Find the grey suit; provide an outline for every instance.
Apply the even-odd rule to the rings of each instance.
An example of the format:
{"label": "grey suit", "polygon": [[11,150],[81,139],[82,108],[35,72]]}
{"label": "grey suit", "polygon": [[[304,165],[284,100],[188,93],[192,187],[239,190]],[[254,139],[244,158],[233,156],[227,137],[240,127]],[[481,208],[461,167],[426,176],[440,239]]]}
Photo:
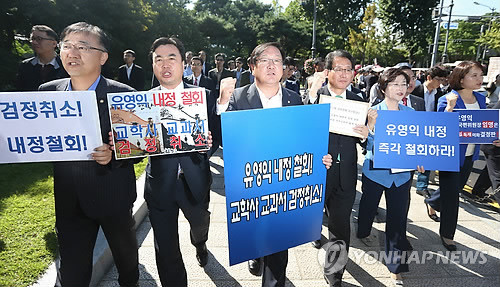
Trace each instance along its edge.
{"label": "grey suit", "polygon": [[409,95],[409,96],[411,107],[416,111],[425,111],[425,101],[421,98],[412,94]]}
{"label": "grey suit", "polygon": [[[136,198],[135,177],[132,160],[112,160],[108,165],[104,166],[93,161],[54,162],[54,187],[57,235],[61,260],[56,286],[88,286],[91,280],[93,251],[99,227],[102,228],[111,249],[119,274],[119,283],[123,286],[135,286],[139,277],[137,244],[134,227],[135,223],[131,215],[133,204]],[[111,126],[107,101],[107,93],[134,91],[129,86],[101,77],[95,91],[97,99],[102,138],[103,142],[108,143],[108,135]],[[68,89],[70,79],[62,79],[43,84],[39,89],[43,91],[64,91]]]}
{"label": "grey suit", "polygon": [[[272,287],[284,286],[286,277],[286,268],[288,261],[288,250],[284,250],[264,257],[264,268],[262,280],[262,286],[269,287],[274,286]],[[228,111],[259,109],[263,108],[256,85],[255,84],[248,85],[244,87],[235,89],[234,92],[229,101]],[[281,87],[282,95],[282,106],[302,105],[302,100],[298,94],[290,90]]]}

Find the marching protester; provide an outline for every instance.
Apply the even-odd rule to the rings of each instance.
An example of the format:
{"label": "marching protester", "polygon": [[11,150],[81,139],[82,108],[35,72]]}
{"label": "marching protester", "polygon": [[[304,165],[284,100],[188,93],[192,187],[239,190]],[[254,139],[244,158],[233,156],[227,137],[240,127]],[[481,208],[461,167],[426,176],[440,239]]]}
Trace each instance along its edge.
{"label": "marching protester", "polygon": [[[249,64],[255,78],[255,82],[242,88],[234,89],[236,82],[236,78],[229,78],[221,80],[221,92],[217,104],[217,111],[219,114],[226,111],[233,111],[264,108],[274,108],[287,106],[302,105],[302,100],[298,94],[290,90],[283,88],[280,83],[283,73],[283,67],[284,55],[278,43],[270,43],[259,44],[251,54]],[[286,269],[288,262],[288,249],[263,257],[262,287],[285,287]],[[250,273],[254,274],[260,269],[261,260],[257,259],[249,262]],[[328,170],[332,163],[331,155],[325,155],[322,160]]]}
{"label": "marching protester", "polygon": [[[384,193],[387,207],[385,234],[386,234],[385,251],[389,259],[386,263],[394,283],[397,287],[403,285],[401,273],[410,271],[403,257],[404,251],[408,250],[406,235],[407,213],[412,172],[408,171],[393,173],[388,169],[373,168],[374,140],[376,133],[374,129],[378,110],[413,111],[413,109],[399,103],[406,95],[410,78],[405,72],[397,68],[390,68],[383,73],[378,81],[380,90],[384,95],[384,100],[369,111],[368,116],[368,125],[370,129],[366,147],[367,152],[363,166],[362,179],[362,196],[360,201],[359,210],[357,237],[364,241],[370,234],[374,218],[376,214],[382,193]],[[417,171],[424,172],[423,167],[418,166]]]}
{"label": "marching protester", "polygon": [[[460,172],[442,171],[439,172],[439,189],[434,192],[430,198],[425,199],[429,216],[435,215],[435,211],[440,212],[440,227],[439,232],[441,241],[444,247],[451,251],[457,250],[454,238],[457,225],[459,206],[459,194],[464,187],[472,170],[473,162],[479,158],[479,145],[471,144],[462,144],[459,151],[460,159]],[[452,112],[456,109],[486,109],[486,100],[484,96],[473,90],[480,89],[483,79],[483,73],[481,65],[477,62],[471,61],[464,61],[454,68],[450,76],[449,82],[452,90],[451,92],[439,98],[437,108],[438,112]]]}
{"label": "marching protester", "polygon": [[84,22],[80,22],[67,26],[61,33],[60,53],[62,64],[71,78],[57,80],[44,84],[40,87],[40,91],[95,91],[98,101],[100,127],[104,144],[96,149],[92,155],[93,161],[71,161],[54,163],[54,187],[56,222],[56,228],[59,248],[60,260],[57,270],[57,279],[56,286],[89,286],[92,277],[93,261],[93,252],[99,228],[103,230],[118,270],[120,286],[137,286],[139,277],[137,242],[135,230],[135,221],[132,215],[133,204],[136,199],[136,188],[134,168],[130,160],[115,161],[109,144],[110,122],[107,93],[133,91],[132,87],[104,78],[101,74],[101,68],[107,60],[110,43],[108,36],[101,28]]}

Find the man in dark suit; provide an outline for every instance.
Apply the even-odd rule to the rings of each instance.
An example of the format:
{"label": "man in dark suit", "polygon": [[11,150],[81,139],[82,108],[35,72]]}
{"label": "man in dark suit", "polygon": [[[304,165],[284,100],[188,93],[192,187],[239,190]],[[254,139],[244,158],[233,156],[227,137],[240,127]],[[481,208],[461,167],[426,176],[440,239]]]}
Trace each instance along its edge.
{"label": "man in dark suit", "polygon": [[438,65],[431,68],[425,73],[426,80],[420,85],[413,90],[412,94],[421,98],[425,100],[425,111],[436,111],[438,100],[444,94],[440,88],[440,84],[447,82],[448,72],[446,68]]}
{"label": "man in dark suit", "polygon": [[202,60],[203,61],[202,72],[203,75],[208,76],[209,71],[211,70],[213,66],[208,62],[207,61],[208,58],[206,53],[204,50],[200,50],[202,51],[199,51],[199,55],[198,55]]}
{"label": "man in dark suit", "polygon": [[[221,93],[217,105],[217,113],[228,111],[283,107],[286,106],[301,105],[302,101],[300,97],[297,93],[281,87],[280,82],[283,72],[283,54],[278,43],[264,43],[256,47],[252,52],[249,63],[255,77],[255,83],[235,90],[236,79],[232,78],[226,79],[221,82]],[[280,252],[265,256],[263,260],[264,266],[262,281],[262,286],[269,287],[281,287],[285,286],[286,272],[286,268],[288,261],[288,251],[285,250]],[[252,274],[256,274],[255,269],[260,269],[260,261],[251,261],[250,265]],[[328,169],[331,164],[331,157],[325,156],[323,160]]]}
{"label": "man in dark suit", "polygon": [[132,87],[138,91],[144,90],[145,78],[144,72],[142,67],[134,64],[135,58],[135,52],[132,50],[127,50],[123,52],[123,57],[125,64],[119,67],[118,76],[118,81],[122,83],[126,84]]}
{"label": "man in dark suit", "polygon": [[202,70],[203,62],[201,58],[197,56],[193,56],[191,60],[190,65],[192,72],[193,73],[189,76],[184,78],[186,83],[199,87],[203,87],[211,91],[212,93],[215,89],[215,85],[213,81],[209,78],[202,74]]}
{"label": "man in dark suit", "polygon": [[[210,215],[208,210],[210,186],[212,181],[208,157],[205,152],[190,152],[181,154],[150,157],[146,168],[145,197],[149,210],[149,215],[155,238],[155,244],[156,262],[162,286],[173,286],[178,287],[187,286],[187,275],[179,245],[178,224],[179,208],[191,225],[191,242],[196,248],[196,257],[200,266],[206,266],[208,258],[208,251],[206,245],[208,238]],[[184,46],[179,39],[162,37],[155,40],[152,45],[150,52],[153,62],[153,72],[161,84],[153,90],[161,90],[166,92],[194,87],[183,82],[182,79],[185,56]],[[215,115],[215,99],[210,96],[211,92],[207,91],[207,110],[210,123]],[[208,137],[209,145],[211,145],[211,136]]]}
{"label": "man in dark suit", "polygon": [[[202,59],[196,56],[192,58],[190,65],[191,65],[192,74],[186,78],[184,78],[184,81],[189,84],[196,86],[203,87],[210,91],[215,101],[216,94],[214,96],[215,89],[215,85],[212,80],[201,73],[203,64]],[[220,117],[214,117],[209,123],[210,131],[212,132],[214,139],[213,144],[211,148],[208,153],[209,158],[213,155],[221,144],[221,140]]]}
{"label": "man in dark suit", "polygon": [[[332,155],[334,163],[327,173],[325,202],[328,219],[329,241],[330,245],[339,245],[337,250],[344,250],[348,252],[350,240],[350,216],[356,193],[356,187],[358,171],[357,166],[357,151],[356,144],[361,143],[360,138],[332,133],[329,133],[328,153]],[[322,87],[325,77],[321,77],[321,73],[316,73],[310,92],[309,102],[314,103],[319,103],[319,96],[323,95],[355,101],[365,101],[357,95],[347,90],[354,76],[355,61],[351,54],[343,50],[336,50],[328,54],[325,59],[326,63],[324,74],[328,80],[328,84]],[[337,270],[325,270],[325,278],[331,286],[340,286],[345,266]],[[355,126],[354,130],[364,141],[368,135],[368,127],[364,126]],[[312,242],[317,249],[321,246],[319,242]],[[327,261],[332,255],[327,251],[326,255]],[[328,251],[336,248],[329,247]]]}
{"label": "man in dark suit", "polygon": [[[99,228],[101,227],[109,244],[119,275],[118,279],[120,286],[136,286],[139,278],[137,245],[132,208],[136,198],[135,177],[132,161],[128,160],[114,161],[110,145],[104,144],[94,150],[93,161],[54,162],[54,183],[56,226],[60,257],[56,286],[89,286],[92,274],[93,258],[93,251]],[[101,77],[101,67],[108,58],[109,41],[106,35],[100,28],[81,22],[66,27],[61,34],[61,55],[62,63],[71,78],[57,80],[41,85],[40,91],[96,90],[102,141],[108,143],[110,135],[110,122],[107,98],[107,93],[132,91],[132,87]]]}
{"label": "man in dark suit", "polygon": [[217,96],[219,93],[220,85],[220,81],[225,78],[230,77],[235,77],[235,73],[225,68],[224,67],[225,60],[226,56],[224,53],[218,53],[215,55],[215,59],[216,67],[210,70],[208,74],[208,77],[212,79],[216,86],[214,91]]}
{"label": "man in dark suit", "polygon": [[62,65],[60,57],[56,54],[55,50],[57,46],[58,37],[55,31],[49,27],[44,25],[34,25],[32,29],[30,37],[31,46],[35,54],[35,56],[22,61],[19,66],[15,86],[18,91],[36,91],[41,84],[57,79],[68,77],[68,75]]}

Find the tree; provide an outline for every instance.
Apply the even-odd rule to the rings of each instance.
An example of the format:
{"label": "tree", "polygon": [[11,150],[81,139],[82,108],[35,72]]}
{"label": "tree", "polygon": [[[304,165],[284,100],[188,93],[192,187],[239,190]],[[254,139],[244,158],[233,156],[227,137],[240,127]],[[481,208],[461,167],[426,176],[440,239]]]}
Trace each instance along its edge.
{"label": "tree", "polygon": [[374,2],[366,8],[362,23],[358,26],[359,32],[354,29],[349,28],[349,32],[348,41],[351,52],[355,58],[359,59],[361,64],[364,65],[365,62],[371,62],[371,60],[377,56],[378,41],[376,37],[376,27],[375,23],[376,17],[376,6]]}
{"label": "tree", "polygon": [[497,17],[497,21],[492,22],[491,28],[486,31],[480,38],[477,42],[484,45],[488,46],[491,49],[493,49],[500,53],[500,19],[499,21]]}
{"label": "tree", "polygon": [[437,4],[438,0],[409,0],[405,1],[393,0],[379,0],[379,16],[385,26],[394,34],[400,35],[399,39],[408,50],[410,62],[416,55],[426,53],[428,44],[432,38],[434,27],[431,17],[431,11]]}

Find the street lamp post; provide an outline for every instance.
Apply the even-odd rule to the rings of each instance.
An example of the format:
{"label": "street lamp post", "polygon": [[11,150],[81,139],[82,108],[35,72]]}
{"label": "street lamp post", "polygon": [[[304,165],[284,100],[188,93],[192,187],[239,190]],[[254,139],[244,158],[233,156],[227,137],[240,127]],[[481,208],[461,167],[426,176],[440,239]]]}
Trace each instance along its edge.
{"label": "street lamp post", "polygon": [[450,6],[448,21],[446,36],[444,49],[442,57],[442,63],[446,63],[448,59],[447,50],[448,47],[449,33],[451,23],[451,19],[452,11],[454,5],[453,0],[452,0]]}
{"label": "street lamp post", "polygon": [[433,50],[431,60],[431,67],[433,67],[436,63],[437,56],[438,50],[439,35],[440,31],[441,17],[443,8],[444,0],[441,0],[441,2],[439,10],[439,14],[437,20],[435,34],[434,42],[433,46]]}
{"label": "street lamp post", "polygon": [[[488,5],[483,4],[476,1],[474,1],[473,4],[480,6],[486,7],[487,8],[491,10],[492,14],[493,17],[496,9],[496,8],[488,6]],[[481,62],[483,62],[485,57],[486,51],[486,45],[484,48],[482,57]],[[492,17],[488,25],[488,32],[491,28],[491,23],[493,19]],[[479,59],[480,49],[481,45],[479,46],[478,47],[477,60]],[[483,27],[482,25],[481,34],[483,33]]]}

